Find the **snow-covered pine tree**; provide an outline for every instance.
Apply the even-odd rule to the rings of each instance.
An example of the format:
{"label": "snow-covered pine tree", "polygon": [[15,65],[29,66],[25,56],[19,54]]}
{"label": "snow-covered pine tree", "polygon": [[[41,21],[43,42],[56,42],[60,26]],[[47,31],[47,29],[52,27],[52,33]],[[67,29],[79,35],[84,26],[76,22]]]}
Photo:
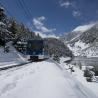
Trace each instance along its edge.
{"label": "snow-covered pine tree", "polygon": [[14,38],[16,36],[18,29],[17,31],[17,26],[16,21],[13,21],[9,29],[10,31],[11,32],[12,32]]}
{"label": "snow-covered pine tree", "polygon": [[59,56],[55,55],[53,56],[53,60],[54,60],[59,63],[60,61],[60,60]]}
{"label": "snow-covered pine tree", "polygon": [[4,41],[5,34],[4,33],[6,26],[6,24],[4,22],[5,19],[4,8],[0,6],[0,45],[3,45],[4,47],[5,43],[5,39]]}
{"label": "snow-covered pine tree", "polygon": [[4,22],[3,21],[5,17],[5,12],[3,7],[0,7],[0,22]]}

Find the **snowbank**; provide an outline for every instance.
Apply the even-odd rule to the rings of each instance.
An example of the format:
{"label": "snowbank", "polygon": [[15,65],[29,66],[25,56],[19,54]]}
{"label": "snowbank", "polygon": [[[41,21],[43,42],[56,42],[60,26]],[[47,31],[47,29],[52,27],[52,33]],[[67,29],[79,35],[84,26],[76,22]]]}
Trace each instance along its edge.
{"label": "snowbank", "polygon": [[[65,68],[63,69],[67,70],[67,72],[71,73],[70,68],[69,70],[69,66],[74,66],[73,69],[74,67],[74,72],[72,73],[72,77],[76,79],[74,80],[78,80],[81,84],[89,89],[98,97],[98,83],[96,82],[87,82],[85,77],[83,76],[84,72],[77,67],[73,65],[69,64],[68,65],[64,63],[61,63],[61,65]],[[83,69],[84,71],[84,68]]]}
{"label": "snowbank", "polygon": [[26,62],[26,59],[22,56],[23,55],[16,51],[16,50],[12,45],[12,43],[11,42],[6,45],[9,46],[9,52],[8,53],[4,53],[4,48],[2,47],[0,47],[0,66],[7,65],[16,64],[24,62]]}

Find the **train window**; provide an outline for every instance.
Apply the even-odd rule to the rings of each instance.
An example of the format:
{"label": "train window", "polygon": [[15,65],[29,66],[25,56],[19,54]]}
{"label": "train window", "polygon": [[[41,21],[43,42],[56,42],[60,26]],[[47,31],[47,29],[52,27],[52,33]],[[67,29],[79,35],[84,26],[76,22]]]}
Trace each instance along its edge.
{"label": "train window", "polygon": [[27,54],[34,55],[36,55],[43,54],[43,50],[44,44],[43,46],[43,41],[37,40],[31,40],[33,41],[28,41],[27,48]]}

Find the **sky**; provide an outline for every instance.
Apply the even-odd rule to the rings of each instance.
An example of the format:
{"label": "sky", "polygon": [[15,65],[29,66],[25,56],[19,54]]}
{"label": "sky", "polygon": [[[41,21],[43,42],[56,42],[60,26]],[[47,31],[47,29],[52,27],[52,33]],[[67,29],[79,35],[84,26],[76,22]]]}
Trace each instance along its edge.
{"label": "sky", "polygon": [[33,31],[42,34],[43,36],[50,35],[55,36],[60,36],[66,33],[66,32],[70,32],[78,26],[82,25],[86,25],[90,23],[94,23],[94,22],[98,21],[98,0],[0,0],[0,3],[5,7],[6,11],[6,12],[10,17],[14,17],[17,21],[24,23],[27,26]]}

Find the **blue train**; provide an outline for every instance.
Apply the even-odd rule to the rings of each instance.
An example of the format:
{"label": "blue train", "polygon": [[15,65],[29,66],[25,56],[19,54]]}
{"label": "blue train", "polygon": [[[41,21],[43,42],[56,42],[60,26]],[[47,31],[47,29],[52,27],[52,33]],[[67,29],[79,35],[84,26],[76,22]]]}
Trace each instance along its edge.
{"label": "blue train", "polygon": [[48,58],[48,56],[44,49],[45,45],[44,47],[44,41],[42,40],[29,40],[25,42],[18,42],[16,46],[16,49],[20,52],[26,55],[27,59],[31,61],[39,61],[44,60]]}
{"label": "blue train", "polygon": [[37,61],[37,60],[41,60],[45,58],[44,55],[44,41],[42,40],[29,40],[28,42],[27,40],[26,53],[28,60]]}

